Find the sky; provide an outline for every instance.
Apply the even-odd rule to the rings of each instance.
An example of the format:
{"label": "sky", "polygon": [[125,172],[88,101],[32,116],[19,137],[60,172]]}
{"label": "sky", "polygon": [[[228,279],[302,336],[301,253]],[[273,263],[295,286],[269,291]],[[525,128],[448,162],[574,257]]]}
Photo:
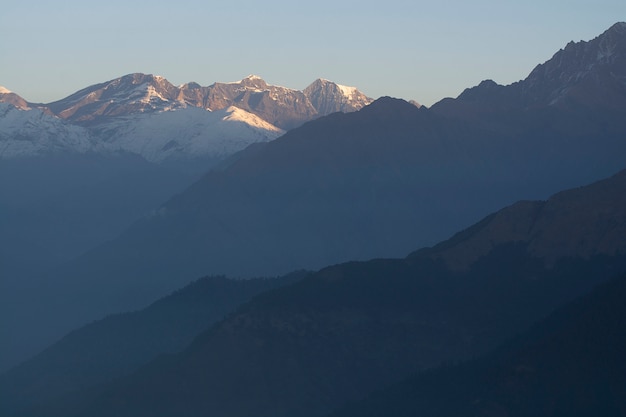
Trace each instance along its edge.
{"label": "sky", "polygon": [[202,85],[239,80],[250,74],[259,75],[269,83],[302,90],[318,77],[358,88],[370,97],[391,96],[430,105],[446,97],[456,97],[465,89],[488,78],[505,85],[525,78],[535,66],[546,61],[570,41],[591,40],[619,21],[626,21],[626,0],[533,0],[519,1],[497,0],[381,1],[324,0],[306,3],[282,0],[213,2],[188,0],[167,1],[123,0],[94,1],[86,0],[5,1],[0,10],[0,84],[31,102],[49,102],[61,99],[82,88],[135,72],[160,75],[177,85],[193,81]]}

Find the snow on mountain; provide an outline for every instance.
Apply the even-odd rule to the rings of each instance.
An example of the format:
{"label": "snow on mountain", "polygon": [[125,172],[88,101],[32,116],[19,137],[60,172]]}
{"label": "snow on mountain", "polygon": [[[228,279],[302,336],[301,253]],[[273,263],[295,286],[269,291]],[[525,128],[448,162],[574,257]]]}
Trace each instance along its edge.
{"label": "snow on mountain", "polygon": [[267,85],[263,79],[259,76],[258,75],[250,74],[250,75],[240,80],[232,82],[228,82],[224,84],[226,84],[247,85],[254,84],[254,82],[260,82],[265,86],[263,87],[267,87]]}
{"label": "snow on mountain", "polygon": [[282,135],[284,131],[241,109],[232,106],[228,108],[213,112],[191,107],[174,111],[168,111],[117,118],[92,129],[96,137],[100,138],[108,148],[138,154],[149,161],[159,163],[168,160],[179,160],[201,158],[223,159],[243,149],[253,143],[270,141]]}
{"label": "snow on mountain", "polygon": [[305,95],[321,116],[336,112],[347,112],[356,111],[374,101],[362,93],[355,87],[350,87],[342,85],[323,79],[317,79],[303,91]]}
{"label": "snow on mountain", "polygon": [[163,111],[186,107],[186,103],[178,98],[178,88],[170,83],[163,77],[144,74],[131,74],[100,84],[88,87],[60,100],[46,105],[52,112],[60,117],[82,125],[89,126],[111,117],[125,116],[130,114]]}
{"label": "snow on mountain", "polygon": [[373,101],[353,87],[342,86],[325,80],[319,80],[303,91],[268,84],[259,76],[251,75],[239,81],[213,84],[205,88],[193,82],[175,86],[161,76],[136,73],[85,88],[63,99],[45,106],[50,112],[60,117],[85,126],[93,126],[107,121],[111,118],[132,114],[149,113],[175,110],[187,107],[196,107],[213,111],[235,106],[259,117],[280,129],[290,129],[312,119],[338,111],[348,112],[358,110]]}
{"label": "snow on mountain", "polygon": [[0,85],[0,103],[7,103],[11,104],[16,107],[25,110],[30,109],[29,103],[24,99],[18,95],[6,88]]}
{"label": "snow on mountain", "polygon": [[[98,152],[125,151],[138,154],[150,161],[159,163],[173,159],[206,158],[225,158],[253,143],[270,141],[288,130],[323,115],[338,111],[348,112],[358,110],[373,101],[353,87],[342,86],[326,80],[318,80],[302,91],[267,84],[260,76],[252,75],[236,82],[218,83],[205,87],[193,82],[175,86],[163,77],[149,74],[134,73],[85,88],[63,99],[47,104],[30,104],[4,87],[0,88],[0,102],[14,107],[3,107],[1,140],[3,148],[2,158],[43,154],[67,148],[68,152]],[[28,110],[34,109],[32,113],[16,113],[17,109]]]}
{"label": "snow on mountain", "polygon": [[279,128],[287,130],[298,126],[319,116],[318,112],[302,91],[267,84],[263,79],[255,75],[251,75],[239,81],[226,83],[216,83],[206,88],[205,103],[207,109],[216,110],[231,106],[235,106],[258,116]]}
{"label": "snow on mountain", "polygon": [[0,103],[0,159],[5,159],[29,156],[36,156],[60,153],[85,153],[91,151],[104,151],[104,146],[98,144],[86,129],[76,126],[56,117],[48,115],[38,109],[24,110],[7,103]]}

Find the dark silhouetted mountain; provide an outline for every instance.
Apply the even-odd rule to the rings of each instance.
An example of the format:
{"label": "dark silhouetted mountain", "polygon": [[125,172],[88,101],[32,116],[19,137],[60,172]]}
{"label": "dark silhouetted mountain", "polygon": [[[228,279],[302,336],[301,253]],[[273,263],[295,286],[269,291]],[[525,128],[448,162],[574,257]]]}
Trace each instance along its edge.
{"label": "dark silhouetted mountain", "polygon": [[[448,362],[468,359],[487,352],[544,317],[556,308],[591,290],[595,285],[626,270],[626,250],[624,239],[595,239],[607,231],[606,223],[620,231],[624,226],[625,199],[616,196],[612,209],[604,213],[604,222],[596,221],[606,202],[600,199],[598,210],[586,203],[601,195],[621,196],[624,192],[626,171],[607,180],[558,194],[544,204],[552,208],[538,217],[532,240],[502,239],[501,231],[516,229],[519,219],[512,215],[505,226],[508,208],[495,214],[433,249],[401,259],[382,259],[341,264],[326,268],[294,284],[261,294],[199,336],[181,353],[161,358],[146,365],[133,374],[103,387],[60,399],[30,411],[36,416],[134,416],[196,416],[207,415],[235,417],[254,416],[317,416],[407,377],[412,373]],[[449,269],[435,254],[463,245],[490,229],[494,234],[493,246],[464,270]],[[563,224],[562,236],[571,236],[574,243],[583,238],[592,242],[581,252],[576,244],[547,251],[553,238],[550,229]],[[493,219],[500,219],[500,227],[492,230]],[[577,221],[562,223],[565,216]],[[536,246],[545,249],[540,254],[535,251]]]}
{"label": "dark silhouetted mountain", "polygon": [[92,323],[72,332],[43,352],[0,377],[0,410],[2,415],[7,415],[27,405],[32,405],[70,392],[104,383],[127,374],[161,354],[178,352],[187,346],[195,336],[259,293],[298,281],[305,273],[295,273],[284,277],[272,279],[233,280],[221,277],[208,277],[199,280],[137,312],[115,315]]}
{"label": "dark silhouetted mountain", "polygon": [[526,79],[507,86],[501,86],[489,80],[465,91],[456,99],[445,99],[431,107],[434,112],[477,122],[503,132],[532,132],[540,129],[556,134],[566,133],[570,135],[599,134],[606,135],[624,131],[626,124],[625,112],[626,100],[626,23],[621,22],[614,25],[601,35],[591,41],[571,42],[545,63],[537,66]]}
{"label": "dark silhouetted mountain", "polygon": [[349,406],[331,415],[335,417],[361,417],[391,415],[399,417],[410,416],[504,416],[529,417],[584,416],[623,416],[626,411],[626,362],[623,357],[626,350],[626,276],[622,275],[599,287],[590,294],[562,308],[504,347],[482,359],[460,365],[430,371],[388,388],[358,403]]}

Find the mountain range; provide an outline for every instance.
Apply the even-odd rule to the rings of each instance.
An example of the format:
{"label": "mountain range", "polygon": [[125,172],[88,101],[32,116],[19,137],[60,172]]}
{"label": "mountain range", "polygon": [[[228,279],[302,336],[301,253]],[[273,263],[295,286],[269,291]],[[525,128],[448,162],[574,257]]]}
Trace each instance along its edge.
{"label": "mountain range", "polygon": [[[16,201],[0,201],[8,225],[27,206],[36,213],[20,224],[36,224],[40,208],[57,207],[84,230],[105,224],[94,213],[116,213],[116,204],[139,190],[154,191],[151,202],[160,197],[166,203],[140,204],[107,230],[110,241],[97,246],[95,236],[78,257],[78,243],[40,275],[4,280],[3,326],[15,352],[34,353],[72,329],[110,313],[137,309],[201,276],[214,273],[235,276],[276,276],[301,268],[316,270],[332,264],[382,257],[402,257],[420,247],[436,243],[494,211],[517,200],[544,198],[560,190],[589,183],[623,169],[626,148],[623,97],[625,26],[619,22],[593,41],[573,43],[533,71],[527,79],[506,87],[486,82],[429,109],[385,96],[351,113],[335,113],[312,120],[265,144],[249,147],[186,188],[190,181],[164,170],[172,166],[152,163],[137,155],[97,156],[101,162],[83,164],[83,155],[72,155],[75,166],[89,169],[72,171],[69,194],[51,196],[52,205],[32,204],[42,199],[11,195]],[[117,87],[136,93],[119,102],[137,111],[137,117],[164,117],[184,111],[207,112],[188,103],[214,103],[219,98],[245,103],[236,108],[259,117],[273,102],[296,102],[272,100],[272,90],[254,76],[233,84],[215,84],[212,88],[188,87],[196,95],[181,96],[162,79],[129,76],[112,87],[96,86],[47,107],[28,105],[42,115],[91,132],[121,121],[108,101],[116,96]],[[39,187],[61,173],[68,155],[57,163],[37,164],[41,174],[27,186],[18,185],[27,175],[1,175],[7,188],[21,191]],[[46,238],[45,228],[29,226],[25,249],[33,251],[32,241],[56,249],[54,237],[66,235],[61,221]],[[81,211],[82,217],[73,215],[71,200],[89,190],[99,197],[93,205],[107,210]],[[120,175],[117,166],[138,167],[142,179],[130,187],[132,176]],[[352,96],[355,90],[327,84],[315,90]],[[23,159],[9,159],[0,168],[22,169],[26,164]],[[155,172],[172,183],[167,190],[147,172]],[[309,94],[322,109],[324,94]],[[25,237],[17,227],[10,236]],[[2,247],[14,248],[12,237]],[[29,289],[35,286],[42,289],[37,295]],[[490,245],[488,240],[480,243],[482,250]],[[89,177],[101,179],[77,184]],[[172,113],[159,106],[177,108]],[[53,220],[60,217],[44,210]],[[66,112],[66,120],[54,115]]]}
{"label": "mountain range", "polygon": [[[414,253],[405,258],[350,262],[325,268],[315,273],[283,278],[271,288],[233,309],[222,321],[203,318],[205,325],[195,324],[196,337],[185,349],[123,369],[115,380],[93,342],[105,339],[121,364],[139,348],[145,351],[147,338],[128,338],[128,333],[146,334],[152,325],[167,332],[159,334],[190,339],[169,327],[173,320],[184,323],[205,308],[210,311],[225,293],[220,287],[271,285],[273,280],[232,283],[222,280],[200,281],[136,314],[115,316],[77,330],[46,351],[0,378],[4,415],[71,416],[140,415],[221,416],[320,416],[421,371],[486,354],[517,335],[550,313],[626,270],[626,243],[621,232],[626,228],[626,170],[592,185],[558,193],[546,201],[521,202],[500,210],[438,245]],[[553,319],[539,334],[548,341],[548,349],[532,348],[536,335],[522,345],[522,363],[532,368],[524,374],[531,377],[535,359],[546,353],[554,355],[563,337],[577,346],[571,329],[577,329],[602,352],[609,347],[592,339],[595,334],[605,334],[617,343],[623,328],[622,315],[610,318],[623,287],[623,279],[599,292],[604,297],[592,302],[593,312],[610,321],[581,322],[579,311],[587,312],[587,307],[573,305],[572,321],[557,318],[555,332]],[[449,372],[435,380],[439,391],[433,396],[418,394],[427,400],[448,398],[440,403],[445,407],[463,403],[465,396],[449,400],[448,383],[456,390],[468,390],[470,399],[475,386],[469,381],[457,389],[458,378],[446,383]],[[505,393],[508,388],[498,375],[510,373],[510,359],[479,362],[491,368],[503,363],[503,371],[486,371],[479,377],[492,378]],[[569,358],[547,357],[566,372],[553,377],[557,387],[567,375],[566,366],[585,366],[601,359],[597,355],[588,360],[579,355],[580,362],[568,362]],[[377,405],[376,411],[411,405],[413,397],[392,385],[389,389],[396,403]],[[446,257],[458,253],[467,262],[463,269]],[[506,404],[516,393],[502,398],[490,394],[489,401]],[[564,233],[557,237],[569,245],[555,245],[553,229]],[[533,218],[531,230],[522,239],[519,230],[528,231],[527,217]],[[435,377],[427,374],[420,380],[427,384]],[[584,382],[584,372],[571,386]],[[203,306],[189,297],[211,303]],[[487,250],[479,242],[493,242]],[[461,367],[459,379],[467,377]],[[620,292],[612,293],[617,284]]]}
{"label": "mountain range", "polygon": [[47,155],[51,153],[128,152],[139,155],[151,162],[187,164],[195,159],[204,160],[203,170],[253,143],[269,141],[281,135],[286,130],[329,113],[355,111],[373,101],[354,88],[340,85],[327,80],[318,79],[302,91],[270,85],[258,76],[251,75],[237,82],[215,83],[206,88],[191,82],[176,87],[160,76],[135,73],[85,88],[61,100],[46,104],[30,103],[3,87],[0,91],[0,103],[5,103],[0,110],[0,159]]}

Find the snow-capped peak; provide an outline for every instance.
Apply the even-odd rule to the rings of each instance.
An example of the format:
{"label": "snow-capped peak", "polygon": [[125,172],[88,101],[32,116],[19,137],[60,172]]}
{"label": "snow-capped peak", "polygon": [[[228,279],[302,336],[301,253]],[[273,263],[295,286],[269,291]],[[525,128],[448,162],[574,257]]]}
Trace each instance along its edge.
{"label": "snow-capped peak", "polygon": [[222,119],[223,121],[240,122],[244,123],[250,126],[261,129],[278,134],[284,133],[283,130],[273,125],[259,117],[238,107],[234,106],[230,106],[224,110],[225,115]]}
{"label": "snow-capped peak", "polygon": [[260,76],[252,74],[251,74],[246,77],[237,81],[235,81],[224,83],[227,84],[241,84],[246,82],[247,81],[264,81]]}
{"label": "snow-capped peak", "polygon": [[351,97],[358,92],[358,91],[356,87],[346,86],[338,84],[337,85],[337,86],[341,91],[343,95],[347,97]]}
{"label": "snow-capped peak", "polygon": [[302,91],[320,114],[324,115],[339,111],[344,112],[355,111],[371,103],[373,100],[363,94],[355,87],[344,86],[325,79],[319,78]]}
{"label": "snow-capped peak", "polygon": [[2,86],[0,86],[0,94],[10,94],[13,92],[11,91],[6,88]]}

